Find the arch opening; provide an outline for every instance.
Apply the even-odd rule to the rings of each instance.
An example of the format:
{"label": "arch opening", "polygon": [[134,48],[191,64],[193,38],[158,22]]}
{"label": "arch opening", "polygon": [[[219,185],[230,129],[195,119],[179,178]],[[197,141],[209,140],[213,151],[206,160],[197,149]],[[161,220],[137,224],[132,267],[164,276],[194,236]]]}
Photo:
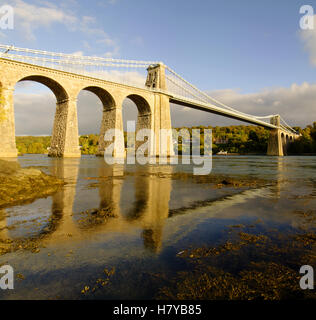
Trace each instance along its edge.
{"label": "arch opening", "polygon": [[152,125],[151,123],[152,119],[152,115],[150,106],[146,99],[136,94],[131,94],[126,97],[123,102],[122,111],[123,124],[124,132],[124,139],[126,151],[129,153],[130,151],[127,147],[135,148],[135,152],[138,148],[138,147],[148,140],[148,137],[144,137],[145,141],[133,141],[134,137],[133,138],[134,132],[129,130],[133,128],[127,128],[127,121],[134,121],[133,130],[135,127],[136,135],[142,129],[152,129]]}
{"label": "arch opening", "polygon": [[87,91],[92,93],[96,95],[100,100],[105,110],[109,110],[116,107],[115,101],[112,95],[106,90],[102,88],[93,86],[89,86],[82,89],[83,91]]}
{"label": "arch opening", "polygon": [[106,90],[100,87],[92,86],[88,86],[79,91],[77,103],[78,120],[79,138],[79,145],[81,150],[81,154],[100,155],[104,148],[104,134],[106,126],[106,121],[109,121],[111,110],[116,109],[116,103],[112,95]]}
{"label": "arch opening", "polygon": [[64,101],[68,99],[68,95],[62,86],[53,80],[40,76],[30,76],[20,79],[15,85],[15,89],[13,94],[14,106],[14,125],[16,146],[19,154],[48,154],[51,146],[53,127],[56,109],[56,103]]}
{"label": "arch opening", "polygon": [[150,115],[151,113],[151,109],[149,104],[146,99],[141,96],[135,94],[131,94],[126,97],[126,99],[129,99],[136,105],[139,115],[143,116]]}
{"label": "arch opening", "polygon": [[26,81],[33,81],[43,85],[50,89],[54,94],[57,100],[57,102],[61,102],[68,99],[68,95],[65,89],[56,81],[50,78],[43,76],[36,75],[33,75],[22,78],[16,83],[20,83]]}

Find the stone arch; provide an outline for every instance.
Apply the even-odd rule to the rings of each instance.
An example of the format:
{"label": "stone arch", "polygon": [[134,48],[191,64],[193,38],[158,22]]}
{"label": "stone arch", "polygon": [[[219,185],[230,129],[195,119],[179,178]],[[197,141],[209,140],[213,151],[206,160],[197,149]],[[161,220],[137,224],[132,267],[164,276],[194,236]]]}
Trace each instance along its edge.
{"label": "stone arch", "polygon": [[[137,94],[130,94],[126,96],[124,100],[126,99],[130,99],[136,105],[138,112],[136,128],[136,135],[140,130],[145,129],[153,129],[152,126],[152,111],[149,103],[144,97]],[[144,150],[146,154],[151,154],[154,152],[153,147],[153,142],[154,144],[153,137],[152,138],[148,145],[148,150],[146,151]],[[138,149],[144,142],[144,141],[136,141],[135,143],[135,147],[136,153]],[[144,137],[144,139],[146,141],[148,140],[148,136]]]}
{"label": "stone arch", "polygon": [[110,110],[116,107],[116,103],[113,97],[108,91],[103,88],[95,86],[89,86],[82,89],[83,90],[88,91],[94,93],[101,101],[104,109]]}
{"label": "stone arch", "polygon": [[30,74],[23,77],[14,83],[26,81],[33,81],[42,84],[50,89],[56,97],[56,109],[51,142],[51,146],[49,150],[49,156],[58,157],[80,157],[80,151],[78,145],[78,135],[77,112],[74,98],[69,95],[65,87],[53,78],[42,75],[34,74]]}
{"label": "stone arch", "polygon": [[50,89],[54,94],[58,103],[62,102],[68,99],[69,99],[68,93],[66,91],[63,86],[56,81],[48,77],[43,76],[39,75],[31,75],[29,76],[23,77],[23,78],[17,81],[17,83],[19,82],[28,81],[32,81],[43,84],[44,85]]}
{"label": "stone arch", "polygon": [[115,121],[117,109],[116,111],[116,102],[114,98],[111,93],[105,89],[101,87],[97,86],[86,86],[79,91],[78,94],[82,91],[86,91],[90,92],[94,94],[98,97],[101,102],[103,107],[102,114],[102,119],[100,119],[100,128],[98,142],[98,150],[96,155],[101,156],[104,154],[104,150],[106,146],[104,139],[105,132],[112,127],[115,127],[113,121]]}
{"label": "stone arch", "polygon": [[137,107],[139,114],[139,115],[143,116],[150,115],[151,113],[151,109],[149,104],[147,100],[143,97],[139,95],[135,94],[131,94],[125,97],[127,98],[133,101]]}
{"label": "stone arch", "polygon": [[287,149],[290,143],[290,137],[287,133],[286,135],[285,142],[286,146],[286,150]]}
{"label": "stone arch", "polygon": [[284,132],[282,132],[281,135],[281,139],[283,146],[286,144],[286,136]]}
{"label": "stone arch", "polygon": [[284,155],[287,155],[287,150],[289,142],[289,137],[287,133],[282,133],[282,138],[283,136],[282,140],[283,152]]}

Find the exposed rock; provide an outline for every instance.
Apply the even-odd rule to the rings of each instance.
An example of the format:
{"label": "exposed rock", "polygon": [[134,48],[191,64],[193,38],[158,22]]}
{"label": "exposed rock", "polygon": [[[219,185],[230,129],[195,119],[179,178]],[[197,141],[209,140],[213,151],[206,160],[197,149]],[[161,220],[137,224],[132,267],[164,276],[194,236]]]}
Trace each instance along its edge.
{"label": "exposed rock", "polygon": [[0,160],[0,208],[6,207],[18,204],[38,198],[47,196],[57,191],[65,183],[62,181],[52,176],[50,176],[37,169],[31,168],[21,168],[18,162],[10,161]]}

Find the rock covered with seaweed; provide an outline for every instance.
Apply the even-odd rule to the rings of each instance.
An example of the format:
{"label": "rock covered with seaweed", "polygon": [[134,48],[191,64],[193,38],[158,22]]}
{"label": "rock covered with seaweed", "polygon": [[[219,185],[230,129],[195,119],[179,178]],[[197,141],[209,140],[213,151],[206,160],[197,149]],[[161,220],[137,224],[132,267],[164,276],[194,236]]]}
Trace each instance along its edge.
{"label": "rock covered with seaweed", "polygon": [[18,162],[10,161],[0,160],[0,208],[6,207],[22,203],[26,201],[31,201],[37,198],[44,197],[54,193],[65,183],[63,181],[52,176],[48,175],[37,169],[31,168],[21,168]]}

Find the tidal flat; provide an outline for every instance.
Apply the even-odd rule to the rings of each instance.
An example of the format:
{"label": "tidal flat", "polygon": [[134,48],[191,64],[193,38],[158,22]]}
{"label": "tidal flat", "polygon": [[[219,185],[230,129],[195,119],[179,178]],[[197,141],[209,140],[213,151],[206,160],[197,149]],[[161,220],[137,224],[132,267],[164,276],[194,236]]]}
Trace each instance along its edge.
{"label": "tidal flat", "polygon": [[9,264],[15,269],[15,290],[0,291],[0,299],[190,299],[251,300],[314,299],[314,291],[299,289],[300,267],[307,264],[315,267],[316,213],[316,157],[293,157],[241,156],[214,157],[212,174],[205,176],[194,176],[190,165],[141,166],[135,165],[106,165],[103,159],[87,156],[77,159],[53,159],[38,155],[27,155],[17,160],[23,169],[38,170],[56,181],[55,190],[15,202],[15,198],[22,197],[23,189],[0,209],[0,265]]}

